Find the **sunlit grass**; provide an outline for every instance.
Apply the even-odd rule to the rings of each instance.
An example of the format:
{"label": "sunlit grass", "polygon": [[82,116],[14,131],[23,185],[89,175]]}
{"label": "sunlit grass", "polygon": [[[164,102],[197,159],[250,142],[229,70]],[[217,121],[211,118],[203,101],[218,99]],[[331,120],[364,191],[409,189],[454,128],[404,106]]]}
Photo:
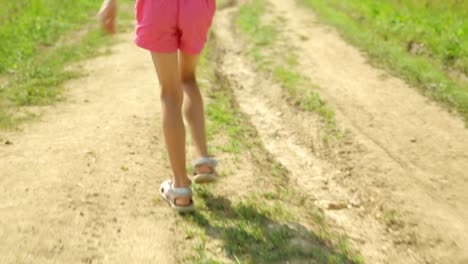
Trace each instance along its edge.
{"label": "sunlit grass", "polygon": [[334,112],[325,102],[315,90],[317,87],[307,78],[301,74],[297,68],[298,62],[297,60],[298,56],[296,49],[287,43],[286,39],[282,38],[282,32],[279,30],[281,21],[277,21],[266,23],[262,22],[262,17],[266,10],[266,1],[262,0],[253,0],[242,6],[240,8],[236,17],[236,23],[240,31],[245,36],[248,49],[247,54],[255,61],[258,68],[263,71],[272,75],[276,81],[280,83],[286,90],[291,103],[302,110],[316,112],[324,119],[332,130],[334,126]]}
{"label": "sunlit grass", "polygon": [[[233,157],[242,156],[243,164],[238,169],[246,168],[245,162],[255,164],[264,170],[248,194],[237,197],[226,197],[219,193],[218,187],[194,185],[195,201],[197,213],[183,216],[181,224],[192,246],[191,254],[184,257],[183,263],[284,263],[288,261],[306,263],[362,263],[361,258],[351,251],[346,238],[330,232],[323,218],[322,212],[316,208],[302,208],[305,198],[287,183],[289,171],[271,158],[266,157],[268,153],[259,139],[254,127],[240,111],[228,81],[221,77],[222,73],[216,74],[216,47],[214,42],[210,42],[208,48],[202,55],[198,77],[209,102],[207,106],[209,143],[216,149],[216,153]],[[302,213],[309,220],[314,220],[315,228],[309,229],[298,223]],[[235,177],[235,172],[224,177]],[[212,244],[216,240],[216,249]],[[224,171],[227,166],[223,166]]]}
{"label": "sunlit grass", "polygon": [[373,62],[399,75],[417,87],[425,94],[457,111],[468,121],[468,83],[465,78],[468,74],[468,1],[417,1],[375,1],[371,0],[355,1],[341,1],[335,0],[329,1],[299,0],[318,14],[323,21],[337,27],[344,37],[352,43],[366,52]]}
{"label": "sunlit grass", "polygon": [[[47,1],[43,0],[23,1],[12,1],[0,0],[0,79],[5,80],[0,83],[0,128],[13,128],[17,123],[27,120],[15,114],[27,112],[21,107],[35,105],[47,105],[62,99],[61,92],[61,84],[67,80],[81,76],[80,71],[66,66],[91,56],[102,54],[106,51],[98,48],[113,41],[109,38],[105,38],[97,27],[96,14],[101,2],[92,0],[80,1]],[[128,6],[131,0],[122,1],[121,16],[121,23],[127,23],[132,8]]]}

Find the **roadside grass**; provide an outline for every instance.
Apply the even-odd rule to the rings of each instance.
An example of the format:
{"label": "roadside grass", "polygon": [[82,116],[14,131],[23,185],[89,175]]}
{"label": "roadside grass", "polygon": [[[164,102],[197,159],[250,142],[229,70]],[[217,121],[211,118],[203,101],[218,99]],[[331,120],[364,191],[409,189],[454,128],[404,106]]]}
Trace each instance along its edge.
{"label": "roadside grass", "polygon": [[263,17],[267,10],[267,2],[264,0],[252,0],[241,6],[236,17],[236,24],[246,41],[247,45],[247,53],[252,60],[256,62],[258,69],[270,75],[285,88],[289,102],[300,109],[306,111],[316,112],[322,117],[326,124],[329,132],[337,132],[335,128],[334,112],[325,102],[316,91],[317,87],[307,77],[300,74],[297,68],[298,62],[298,54],[295,48],[289,44],[287,40],[282,35],[280,30],[282,21],[281,18],[276,21],[270,21],[268,24],[263,21]]}
{"label": "roadside grass", "polygon": [[[193,245],[192,254],[183,259],[183,263],[282,263],[289,261],[320,263],[362,263],[362,259],[351,251],[346,237],[335,234],[328,228],[321,211],[310,204],[305,197],[288,184],[288,176],[289,172],[272,158],[264,148],[254,127],[239,110],[232,91],[222,73],[216,73],[215,61],[219,58],[213,53],[216,49],[212,40],[200,61],[199,77],[202,88],[208,96],[207,112],[208,116],[207,132],[210,138],[210,145],[215,145],[213,152],[234,158],[244,153],[251,153],[243,156],[241,161],[254,164],[263,174],[268,173],[268,177],[255,178],[256,185],[245,195],[225,197],[218,188],[212,189],[208,186],[194,185],[195,199],[197,206],[197,213],[182,216],[181,222],[187,238]],[[299,223],[306,218],[308,228]]]}
{"label": "roadside grass", "polygon": [[[28,111],[28,106],[38,106],[47,105],[62,100],[61,91],[61,84],[67,80],[81,76],[80,69],[76,67],[69,67],[72,63],[97,55],[105,54],[107,50],[100,47],[116,42],[112,39],[105,37],[97,27],[95,15],[101,2],[92,0],[67,2],[38,0],[28,1],[12,1],[0,0],[0,22],[2,26],[0,30],[0,95],[0,129],[10,129],[22,122],[32,118],[36,115]],[[120,28],[126,28],[131,13],[130,0],[125,0],[122,4],[119,24]]]}
{"label": "roadside grass", "polygon": [[305,5],[311,8],[319,17],[323,21],[336,27],[347,40],[367,53],[372,62],[402,77],[420,89],[424,95],[442,103],[452,109],[458,111],[468,126],[468,2],[452,0],[448,1],[423,0],[407,1],[375,1],[371,0],[353,1],[332,1],[298,0]]}

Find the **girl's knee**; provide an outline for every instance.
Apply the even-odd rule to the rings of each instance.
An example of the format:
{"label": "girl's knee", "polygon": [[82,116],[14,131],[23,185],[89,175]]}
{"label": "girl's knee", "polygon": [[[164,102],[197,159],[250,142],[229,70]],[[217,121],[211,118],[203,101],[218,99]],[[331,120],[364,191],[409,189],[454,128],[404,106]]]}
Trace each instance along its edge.
{"label": "girl's knee", "polygon": [[183,96],[182,91],[174,89],[166,89],[162,88],[161,90],[160,97],[162,102],[167,103],[173,105],[177,105],[182,104]]}
{"label": "girl's knee", "polygon": [[191,97],[200,95],[200,91],[198,86],[196,80],[185,80],[187,81],[182,81],[182,86],[184,91],[187,96]]}
{"label": "girl's knee", "polygon": [[197,83],[195,75],[190,75],[192,76],[182,76],[181,78],[181,82],[183,87],[190,87],[197,86]]}

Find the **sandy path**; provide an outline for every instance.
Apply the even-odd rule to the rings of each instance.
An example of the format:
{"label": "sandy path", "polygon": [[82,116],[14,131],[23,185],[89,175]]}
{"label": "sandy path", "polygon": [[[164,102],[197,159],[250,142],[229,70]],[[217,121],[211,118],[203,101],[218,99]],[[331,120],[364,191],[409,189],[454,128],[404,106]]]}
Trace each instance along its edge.
{"label": "sandy path", "polygon": [[[233,89],[240,107],[249,117],[261,136],[267,150],[290,171],[292,180],[315,200],[349,200],[357,197],[365,203],[358,209],[327,212],[327,216],[332,219],[351,236],[354,246],[359,249],[368,263],[464,263],[468,261],[465,250],[468,246],[468,217],[467,213],[468,165],[468,133],[465,129],[462,121],[431,102],[401,80],[369,65],[363,55],[342,40],[335,31],[317,23],[312,13],[295,5],[293,1],[271,0],[272,8],[268,11],[270,17],[286,17],[284,32],[288,32],[290,44],[301,49],[299,60],[302,72],[321,87],[320,92],[337,112],[338,125],[353,132],[351,146],[336,146],[332,151],[349,153],[342,157],[343,164],[336,164],[336,160],[329,160],[313,152],[310,147],[320,133],[320,122],[312,115],[294,110],[283,99],[282,89],[267,79],[260,77],[256,71],[242,55],[243,47],[237,40],[239,36],[226,28],[233,28],[231,19],[236,7],[219,14],[215,29],[218,44],[224,53],[220,62],[220,74],[225,75]],[[391,209],[396,209],[395,224],[388,225]]]}
{"label": "sandy path", "polygon": [[[369,65],[361,53],[343,41],[334,30],[318,24],[312,13],[305,8],[296,6],[293,1],[271,0],[274,8],[273,14],[285,17],[287,21],[285,26],[293,44],[301,50],[300,61],[302,71],[321,87],[320,91],[337,111],[338,122],[355,134],[357,142],[367,150],[354,159],[353,177],[357,178],[359,185],[377,194],[383,203],[396,207],[405,220],[406,224],[411,226],[410,232],[415,232],[416,240],[407,242],[415,243],[414,247],[431,263],[456,263],[462,260],[467,261],[468,235],[468,192],[468,133],[461,119],[450,114],[418,93],[416,89],[408,86],[405,82]],[[300,36],[306,36],[307,40],[301,40]]]}
{"label": "sandy path", "polygon": [[[240,108],[255,126],[269,154],[291,171],[290,180],[313,200],[349,200],[359,196],[363,204],[347,210],[327,211],[326,215],[349,234],[353,247],[361,251],[368,263],[465,263],[468,244],[468,179],[467,132],[463,127],[463,123],[423,97],[402,81],[370,66],[359,52],[345,43],[334,31],[318,24],[311,13],[294,5],[293,1],[272,0],[271,15],[287,17],[285,25],[292,43],[303,51],[299,59],[304,73],[322,87],[321,93],[337,111],[338,124],[352,131],[351,151],[345,148],[345,165],[313,152],[311,145],[320,140],[320,122],[314,114],[297,111],[284,101],[281,88],[257,73],[242,53],[243,49],[231,23],[237,5],[218,11],[214,29],[218,52],[217,70],[233,89]],[[183,238],[176,227],[177,219],[167,205],[155,198],[159,182],[169,175],[161,134],[159,104],[156,79],[148,54],[138,49],[130,42],[131,34],[121,36],[126,42],[115,46],[113,55],[86,62],[84,68],[90,76],[67,83],[68,102],[49,108],[41,121],[28,124],[20,133],[1,133],[0,139],[14,143],[0,146],[0,263],[177,263],[181,255],[179,243]],[[259,167],[240,170],[226,179],[230,183],[218,188],[228,197],[235,197],[255,180],[249,172],[253,171],[262,176],[271,172]],[[376,217],[381,207],[396,208],[404,224],[401,229],[390,230]],[[341,145],[332,151],[342,152]]]}
{"label": "sandy path", "polygon": [[[248,117],[257,130],[267,151],[271,153],[276,160],[291,172],[290,181],[313,201],[347,201],[353,197],[353,193],[344,189],[337,180],[340,176],[340,171],[328,161],[320,158],[311,151],[310,143],[319,140],[320,121],[316,115],[295,110],[284,100],[283,89],[267,78],[261,78],[255,68],[247,58],[242,55],[243,45],[237,40],[239,36],[233,31],[223,29],[232,28],[232,18],[237,8],[233,7],[222,11],[218,14],[214,29],[218,48],[224,52],[220,57],[218,69],[220,75],[224,76],[233,90],[240,108]],[[391,238],[386,235],[384,228],[380,223],[371,217],[362,217],[358,209],[351,210],[329,211],[325,214],[333,220],[353,238],[353,246],[360,250],[368,263],[382,263],[391,258],[395,260],[399,254],[392,248]],[[388,248],[386,253],[381,252],[381,248]],[[366,230],[362,230],[359,226],[367,226]],[[402,261],[393,263],[406,263]],[[402,258],[407,259],[406,254]]]}
{"label": "sandy path", "polygon": [[67,84],[67,95],[69,102],[50,108],[41,121],[26,126],[22,132],[1,135],[14,145],[0,145],[0,241],[0,263],[175,263],[174,217],[167,205],[155,199],[158,183],[169,174],[162,146],[159,107],[156,87],[157,83],[148,54],[136,48],[130,41],[132,36],[128,34],[123,36],[126,42],[115,46],[113,55],[85,62],[84,69],[90,75]]}

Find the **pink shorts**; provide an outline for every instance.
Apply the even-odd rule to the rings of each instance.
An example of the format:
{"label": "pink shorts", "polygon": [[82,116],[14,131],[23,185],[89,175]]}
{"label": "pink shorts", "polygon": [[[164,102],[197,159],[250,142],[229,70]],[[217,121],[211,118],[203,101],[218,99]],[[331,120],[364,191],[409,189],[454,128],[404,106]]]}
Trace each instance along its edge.
{"label": "pink shorts", "polygon": [[136,44],[140,47],[154,52],[163,53],[172,53],[176,52],[180,49],[182,52],[193,55],[201,53],[206,42],[209,29],[211,25],[216,8],[216,0],[137,0],[135,9],[137,22],[136,31]]}

